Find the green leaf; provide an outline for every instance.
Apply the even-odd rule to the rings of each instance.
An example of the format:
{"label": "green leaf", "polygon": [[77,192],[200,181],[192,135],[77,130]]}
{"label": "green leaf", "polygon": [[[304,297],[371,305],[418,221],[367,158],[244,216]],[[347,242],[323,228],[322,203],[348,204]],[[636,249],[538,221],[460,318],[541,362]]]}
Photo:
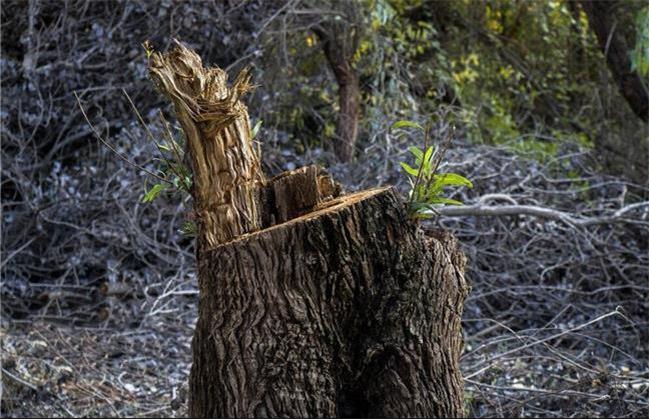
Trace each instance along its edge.
{"label": "green leaf", "polygon": [[416,188],[416,197],[418,197],[418,201],[421,202],[425,203],[426,202],[427,190],[426,185],[420,182],[420,183]]}
{"label": "green leaf", "polygon": [[161,184],[161,183],[153,186],[144,196],[142,202],[145,203],[153,201],[167,186],[166,184]]}
{"label": "green leaf", "polygon": [[192,183],[192,178],[191,174],[185,176],[183,186],[185,190],[189,193],[191,191]]}
{"label": "green leaf", "polygon": [[418,170],[412,167],[406,163],[404,162],[400,162],[401,167],[403,168],[405,172],[412,176],[417,177],[419,172]]}
{"label": "green leaf", "polygon": [[426,191],[423,200],[427,202],[429,202],[437,197],[442,194],[443,190],[443,185],[437,184],[439,183],[434,182]]}
{"label": "green leaf", "polygon": [[416,212],[415,215],[416,218],[421,219],[429,219],[434,217],[434,214],[430,212]]}
{"label": "green leaf", "polygon": [[429,209],[429,204],[421,202],[412,202],[411,204],[411,208],[417,212],[427,210]]}
{"label": "green leaf", "polygon": [[432,204],[436,204],[455,205],[462,205],[464,204],[460,201],[448,198],[440,197],[435,197],[430,200],[431,205]]}
{"label": "green leaf", "polygon": [[435,151],[435,146],[430,146],[426,151],[426,153],[424,153],[424,160],[422,164],[422,165],[424,169],[424,173],[428,179],[432,173],[430,173],[432,168],[430,165],[431,161],[433,157],[433,151]]}
{"label": "green leaf", "polygon": [[430,204],[426,203],[417,202],[413,202],[411,205],[411,213],[414,213],[415,218],[426,219],[431,218],[437,214],[437,212]]}
{"label": "green leaf", "polygon": [[195,236],[197,232],[197,227],[195,223],[191,221],[185,221],[182,226],[180,230],[180,231],[183,235],[190,236]]}
{"label": "green leaf", "polygon": [[402,128],[413,128],[418,129],[423,131],[424,129],[421,125],[413,121],[403,120],[401,120],[396,122],[391,126],[391,130]]}
{"label": "green leaf", "polygon": [[259,119],[261,120],[258,120],[252,129],[250,135],[252,140],[253,139],[254,139],[258,133],[263,123],[263,120]]}
{"label": "green leaf", "polygon": [[446,174],[435,175],[435,183],[441,186],[466,186],[469,188],[473,188],[472,182],[468,179],[460,175],[453,173],[444,173]]}
{"label": "green leaf", "polygon": [[408,149],[413,155],[416,159],[417,161],[421,162],[423,159],[423,151],[418,148],[414,146],[410,146]]}

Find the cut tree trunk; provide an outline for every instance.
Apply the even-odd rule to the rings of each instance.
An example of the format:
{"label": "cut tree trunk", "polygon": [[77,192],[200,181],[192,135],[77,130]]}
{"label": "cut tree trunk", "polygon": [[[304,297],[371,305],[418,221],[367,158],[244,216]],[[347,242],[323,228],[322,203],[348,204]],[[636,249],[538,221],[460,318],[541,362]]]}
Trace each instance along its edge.
{"label": "cut tree trunk", "polygon": [[329,206],[225,244],[210,251],[200,266],[200,295],[199,316],[193,344],[194,360],[190,380],[190,416],[197,417],[462,417],[463,387],[458,364],[463,345],[460,326],[462,309],[468,288],[463,275],[464,261],[455,241],[449,236],[427,237],[408,220],[401,201],[392,189],[378,189],[345,196],[329,202]]}
{"label": "cut tree trunk", "polygon": [[[440,232],[429,236],[408,218],[404,203],[393,188],[383,188],[342,195],[340,186],[320,168],[309,166],[266,180],[254,182],[250,197],[255,206],[257,227],[215,244],[199,239],[197,252],[200,294],[198,319],[193,342],[193,363],[190,378],[189,414],[194,417],[342,417],[354,416],[421,417],[457,417],[463,414],[463,386],[458,362],[462,350],[461,315],[469,287],[463,275],[465,259],[452,235]],[[152,60],[158,72],[167,73],[172,61],[182,56],[180,47],[168,55],[158,55]],[[201,142],[225,141],[223,136],[196,136]],[[170,81],[190,72],[186,69],[169,71]],[[211,228],[225,221],[218,219],[212,224],[201,224],[199,228]],[[234,208],[234,213],[248,213],[245,208]],[[245,137],[233,142],[247,145]],[[168,95],[164,84],[157,84]]]}

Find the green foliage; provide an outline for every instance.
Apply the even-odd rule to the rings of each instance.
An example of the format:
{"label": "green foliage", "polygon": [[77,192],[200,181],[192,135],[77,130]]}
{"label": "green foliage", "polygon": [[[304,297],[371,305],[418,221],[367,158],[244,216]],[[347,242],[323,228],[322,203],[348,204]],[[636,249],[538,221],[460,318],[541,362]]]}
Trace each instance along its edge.
{"label": "green foliage", "polygon": [[[192,182],[192,174],[190,170],[184,163],[184,149],[181,143],[174,138],[168,125],[161,115],[165,133],[162,143],[154,142],[160,154],[160,158],[155,159],[159,164],[158,171],[160,178],[167,181],[154,184],[144,195],[142,200],[143,204],[152,202],[166,191],[184,196],[191,194]],[[186,236],[195,236],[197,232],[197,226],[193,221],[186,220],[178,232]],[[262,124],[259,120],[251,132],[256,134]]]}
{"label": "green foliage", "polygon": [[[171,126],[165,118],[162,112],[159,113],[160,123],[162,130],[162,142],[158,141],[144,120],[137,107],[124,88],[123,93],[150,141],[155,145],[159,153],[160,157],[153,160],[159,163],[158,174],[145,170],[154,177],[162,182],[155,185],[143,196],[142,202],[146,203],[151,202],[159,196],[164,191],[171,188],[176,192],[191,194],[192,176],[191,170],[184,165],[184,148],[174,136]],[[149,53],[150,44],[146,41],[144,45],[148,57]],[[182,132],[178,131],[177,138],[182,138]]]}
{"label": "green foliage", "polygon": [[197,232],[197,227],[196,223],[188,220],[183,223],[183,224],[180,230],[180,231],[183,235],[190,236],[196,236]]}
{"label": "green foliage", "polygon": [[418,129],[423,130],[423,127],[419,124],[415,122],[411,121],[404,120],[400,120],[400,121],[395,122],[391,127],[392,130],[402,128],[414,128]]}
{"label": "green foliage", "polygon": [[535,148],[536,144],[528,145],[519,143],[536,142],[536,135],[549,137],[554,130],[571,131],[586,131],[589,138],[603,119],[598,107],[602,74],[606,75],[606,67],[585,15],[578,4],[560,0],[544,2],[514,2],[502,0],[489,0],[479,4],[471,1],[441,2],[435,12],[438,21],[446,24],[446,32],[440,34],[439,40],[450,60],[451,85],[466,118],[456,120],[472,142],[495,144],[517,142],[521,149]]}
{"label": "green foliage", "polygon": [[[191,193],[192,181],[192,174],[190,170],[184,163],[184,149],[181,143],[173,137],[170,126],[161,115],[161,119],[164,127],[164,135],[161,143],[155,140],[152,134],[149,134],[159,152],[160,157],[155,159],[158,163],[158,172],[162,180],[167,181],[164,183],[157,183],[149,190],[145,192],[142,202],[146,203],[151,202],[161,195],[165,191],[171,191],[182,195]],[[261,124],[260,120],[254,128],[258,130]],[[179,132],[179,136],[183,135]]]}
{"label": "green foliage", "polygon": [[[555,136],[557,144],[577,138],[579,147],[593,147],[592,140],[605,133],[606,137],[638,139],[641,132],[611,76],[597,40],[580,3],[563,0],[536,1],[486,0],[358,0],[364,9],[363,18],[355,23],[364,29],[351,63],[359,77],[361,89],[361,113],[359,123],[359,145],[379,137],[392,120],[409,115],[425,115],[447,105],[455,109],[448,116],[470,142],[513,146],[514,150],[546,159],[559,149],[550,138]],[[334,138],[339,87],[324,56],[321,40],[301,24],[284,44],[273,42],[266,58],[276,66],[264,74],[264,84],[291,94],[278,96],[280,102],[273,102],[273,111],[263,115],[266,124],[285,132],[297,151],[320,146]],[[649,8],[641,2],[620,2],[618,29],[626,35],[635,28],[635,43],[631,55],[634,69],[645,76],[649,71]],[[323,10],[340,10],[340,1],[310,2]]]}
{"label": "green foliage", "polygon": [[263,119],[262,121],[261,119],[257,121],[254,126],[251,130],[250,133],[250,138],[253,139],[256,137],[263,123]]}
{"label": "green foliage", "polygon": [[646,77],[649,76],[649,6],[646,6],[637,13],[635,24],[636,26],[636,40],[634,49],[631,51],[632,69],[636,71],[641,75]]}
{"label": "green foliage", "polygon": [[[414,159],[414,167],[404,161],[399,163],[408,176],[411,187],[408,205],[411,218],[418,219],[431,218],[436,211],[434,206],[441,205],[462,205],[462,202],[444,196],[444,188],[465,186],[469,188],[473,187],[472,181],[462,176],[454,173],[436,173],[444,156],[450,136],[446,143],[438,147],[433,145],[420,149],[414,146],[408,148]],[[393,124],[391,128],[396,129],[412,128],[423,131],[425,143],[427,145],[430,129],[430,123],[424,128],[415,122],[402,120]]]}
{"label": "green foliage", "polygon": [[168,184],[158,183],[153,186],[150,190],[145,193],[143,198],[142,201],[144,203],[151,202],[160,195],[160,193],[166,189],[167,185]]}

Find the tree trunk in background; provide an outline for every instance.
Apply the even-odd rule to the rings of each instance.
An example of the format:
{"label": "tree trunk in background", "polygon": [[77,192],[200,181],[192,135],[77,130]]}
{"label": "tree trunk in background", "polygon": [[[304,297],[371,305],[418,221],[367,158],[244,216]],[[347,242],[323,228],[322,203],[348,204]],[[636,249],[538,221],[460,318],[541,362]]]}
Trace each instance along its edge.
{"label": "tree trunk in background", "polygon": [[[465,259],[453,237],[442,232],[428,237],[407,216],[404,203],[391,187],[341,195],[339,185],[320,169],[311,165],[264,181],[263,174],[242,176],[241,182],[222,183],[236,193],[245,185],[250,199],[229,200],[234,206],[229,213],[256,215],[239,233],[213,245],[207,237],[223,237],[216,232],[200,232],[197,252],[200,294],[198,319],[193,342],[193,363],[190,378],[189,414],[193,417],[335,417],[339,416],[412,417],[457,417],[463,414],[463,386],[458,362],[462,350],[461,317],[469,287],[463,275]],[[225,143],[242,147],[242,154],[255,151],[248,148],[247,133],[242,130],[223,135],[230,125],[225,124],[215,131],[208,129],[213,118],[221,120],[212,103],[216,99],[236,105],[228,91],[237,90],[238,84],[213,96],[214,89],[194,90],[190,98],[177,93],[181,82],[193,87],[208,86],[198,75],[211,73],[217,69],[192,69],[186,68],[189,50],[179,47],[168,55],[154,54],[150,70],[160,89],[174,100],[180,118],[190,117],[183,126],[206,147],[233,151]],[[201,229],[215,229],[230,221],[240,225],[237,217],[199,224]],[[224,170],[209,155],[203,162],[217,176]],[[236,126],[248,117],[240,113],[230,123]],[[216,190],[192,191],[195,199]],[[248,162],[258,161],[258,156],[239,157]],[[187,103],[200,105],[190,115]],[[255,205],[254,213],[238,205]],[[202,148],[188,145],[189,153]],[[257,166],[243,164],[242,171]]]}
{"label": "tree trunk in background", "polygon": [[348,1],[346,5],[344,19],[329,21],[316,25],[311,28],[321,41],[324,54],[329,65],[334,75],[339,88],[339,111],[337,119],[336,134],[334,141],[334,150],[338,158],[344,162],[350,162],[354,155],[355,145],[358,133],[358,126],[360,98],[360,92],[358,76],[352,64],[360,39],[362,17],[359,12],[358,5]]}
{"label": "tree trunk in background", "polygon": [[359,104],[360,90],[359,90],[358,77],[349,63],[345,63],[334,70],[339,87],[339,111],[336,129],[336,138],[334,144],[334,150],[338,158],[344,162],[349,162],[353,159],[355,146],[358,133]]}
{"label": "tree trunk in background", "polygon": [[649,91],[638,74],[631,69],[631,61],[629,57],[630,48],[623,35],[616,19],[615,9],[620,4],[616,1],[604,0],[598,1],[581,1],[581,5],[588,17],[589,22],[598,40],[600,47],[605,55],[608,66],[619,87],[621,93],[635,114],[645,122],[649,120]]}
{"label": "tree trunk in background", "polygon": [[[649,90],[637,72],[632,71],[629,55],[630,48],[622,31],[627,28],[617,19],[616,7],[621,5],[616,1],[581,1],[580,4],[587,15],[589,23],[595,33],[601,48],[606,58],[607,65],[619,87],[620,92],[627,102],[634,113],[646,123],[649,117]],[[607,132],[599,132],[595,138],[595,146],[598,152],[598,157],[608,172],[615,174],[621,174],[636,183],[643,185],[649,184],[649,138],[640,134],[638,141],[633,142],[622,137],[609,136]]]}

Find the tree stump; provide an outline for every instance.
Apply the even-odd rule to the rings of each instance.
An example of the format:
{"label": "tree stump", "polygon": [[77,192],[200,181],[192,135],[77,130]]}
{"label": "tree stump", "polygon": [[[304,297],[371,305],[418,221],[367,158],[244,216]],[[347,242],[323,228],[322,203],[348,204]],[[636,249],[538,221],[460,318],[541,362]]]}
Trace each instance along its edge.
{"label": "tree stump", "polygon": [[[404,203],[393,188],[381,188],[343,195],[339,186],[321,168],[307,167],[267,180],[261,175],[254,178],[254,187],[248,195],[259,216],[242,231],[216,243],[200,237],[224,237],[216,232],[200,232],[197,252],[200,291],[199,314],[193,341],[193,363],[190,378],[189,414],[194,417],[458,417],[463,415],[463,386],[458,362],[462,350],[461,315],[469,287],[464,277],[465,259],[452,235],[440,232],[429,236],[407,217]],[[166,63],[188,52],[180,45],[170,55],[153,57],[160,72],[170,68]],[[193,72],[183,68],[182,74],[168,73],[170,81]],[[215,223],[198,225],[205,230],[224,221],[215,215]],[[201,142],[223,141],[213,133]],[[163,92],[171,96],[178,108],[177,98],[158,82]],[[247,209],[237,208],[232,213],[245,214]],[[191,127],[197,119],[182,124]],[[218,161],[207,165],[218,168]],[[234,142],[246,144],[246,138]]]}

